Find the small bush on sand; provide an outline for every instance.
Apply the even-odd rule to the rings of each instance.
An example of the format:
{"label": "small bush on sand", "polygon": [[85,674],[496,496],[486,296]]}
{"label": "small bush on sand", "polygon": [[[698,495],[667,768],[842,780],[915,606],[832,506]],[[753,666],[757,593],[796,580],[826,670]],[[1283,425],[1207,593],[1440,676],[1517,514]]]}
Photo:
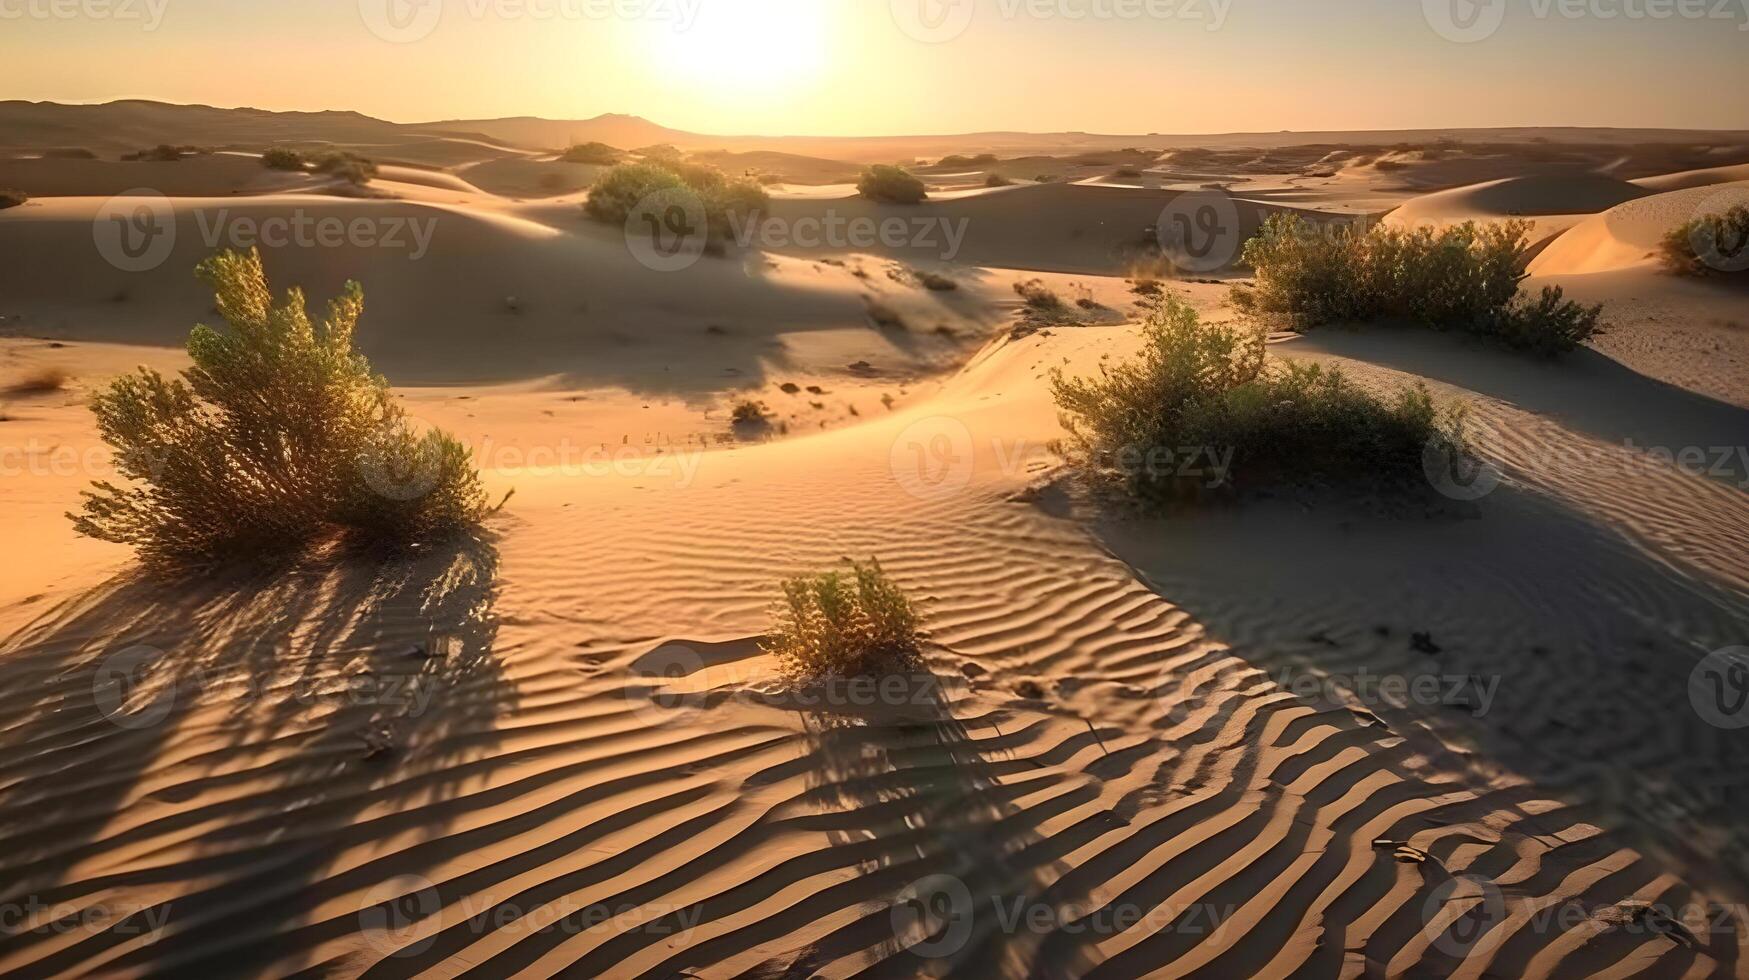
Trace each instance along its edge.
{"label": "small bush on sand", "polygon": [[998,173],[991,173],[986,176],[985,183],[985,187],[998,187],[1009,186],[1013,184],[1012,180]]}
{"label": "small bush on sand", "polygon": [[386,383],[353,348],[353,331],[364,306],[361,287],[351,282],[320,324],[310,322],[301,291],[292,290],[274,307],[258,253],[220,252],[197,269],[216,292],[216,306],[231,329],[195,328],[186,344],[193,366],[174,380],[147,368],[118,379],[92,399],[100,435],[116,450],[116,467],[129,486],[100,482],[86,493],[82,513],[70,516],[80,534],[134,547],[147,562],[175,565],[206,564],[293,554],[327,541],[399,547],[444,537],[478,522],[485,514],[484,494],[467,448],[444,432],[417,434]]}
{"label": "small bush on sand", "polygon": [[1423,459],[1430,445],[1462,453],[1465,445],[1463,409],[1440,410],[1421,385],[1383,400],[1350,382],[1341,372],[1312,365],[1267,362],[1264,330],[1201,325],[1195,312],[1179,298],[1167,296],[1151,311],[1142,328],[1143,346],[1138,360],[1102,368],[1098,378],[1070,378],[1053,371],[1052,389],[1073,449],[1091,474],[1116,483],[1138,498],[1158,504],[1210,492],[1287,485],[1345,484],[1392,488],[1426,485]]}
{"label": "small bush on sand", "polygon": [[616,166],[602,175],[591,188],[584,209],[590,217],[606,223],[624,225],[642,203],[654,193],[671,192],[680,197],[667,203],[689,204],[684,195],[691,195],[706,223],[706,250],[720,252],[733,233],[735,220],[751,220],[769,204],[769,194],[757,181],[745,178],[729,178],[718,168],[699,164],[662,165],[650,163],[633,163]]}
{"label": "small bush on sand", "polygon": [[[166,144],[161,144],[153,148],[123,155],[121,159],[125,161],[166,162],[173,162],[180,161],[183,157],[185,149]],[[188,150],[192,151],[195,149],[189,146]]]}
{"label": "small bush on sand", "polygon": [[1701,277],[1724,274],[1732,267],[1749,273],[1749,253],[1749,205],[1739,204],[1723,212],[1701,216],[1669,232],[1662,241],[1661,257],[1667,270],[1678,275]]}
{"label": "small bush on sand", "polygon": [[21,191],[9,189],[0,189],[0,210],[20,206],[29,201],[29,195]]}
{"label": "small bush on sand", "polygon": [[863,172],[858,184],[858,190],[862,197],[878,202],[902,204],[916,204],[926,199],[927,191],[923,182],[903,167],[888,165],[874,165]]}
{"label": "small bush on sand", "polygon": [[926,289],[932,291],[956,291],[959,287],[958,282],[950,277],[926,270],[913,270],[919,283]]}
{"label": "small bush on sand", "polygon": [[673,164],[681,162],[685,155],[676,147],[671,144],[655,144],[640,148],[634,151],[646,161],[651,162]]}
{"label": "small bush on sand", "polygon": [[1236,289],[1232,299],[1242,311],[1282,317],[1292,328],[1303,330],[1334,322],[1393,318],[1487,336],[1517,348],[1548,355],[1573,349],[1598,333],[1601,309],[1565,301],[1559,288],[1545,291],[1536,302],[1519,296],[1528,242],[1529,223],[1520,221],[1483,225],[1467,223],[1440,230],[1345,226],[1312,227],[1289,213],[1271,217],[1245,247],[1244,262],[1255,270],[1255,286]]}
{"label": "small bush on sand", "polygon": [[337,177],[356,186],[362,186],[377,176],[378,168],[375,162],[367,158],[344,151],[336,151],[325,154],[315,161],[314,169],[317,173]]}
{"label": "small bush on sand", "polygon": [[570,146],[558,158],[560,162],[579,164],[612,165],[618,163],[622,156],[621,151],[604,143],[593,141]]}
{"label": "small bush on sand", "polygon": [[1013,288],[1015,292],[1024,302],[1028,308],[1040,311],[1053,311],[1063,309],[1064,303],[1060,296],[1037,278],[1014,283]]}
{"label": "small bush on sand", "polygon": [[281,147],[275,147],[267,150],[262,157],[262,165],[269,169],[283,171],[300,172],[304,169],[305,161],[301,153],[293,149]]}
{"label": "small bush on sand", "polygon": [[741,401],[735,405],[731,413],[731,421],[735,426],[749,427],[762,426],[768,424],[767,410],[763,403],[750,399]]}
{"label": "small bush on sand", "polygon": [[785,676],[795,682],[810,682],[832,677],[880,676],[917,670],[922,663],[918,616],[910,601],[875,561],[864,563],[852,562],[849,570],[794,577],[782,582],[783,596],[776,609],[776,623],[761,649],[776,658]]}

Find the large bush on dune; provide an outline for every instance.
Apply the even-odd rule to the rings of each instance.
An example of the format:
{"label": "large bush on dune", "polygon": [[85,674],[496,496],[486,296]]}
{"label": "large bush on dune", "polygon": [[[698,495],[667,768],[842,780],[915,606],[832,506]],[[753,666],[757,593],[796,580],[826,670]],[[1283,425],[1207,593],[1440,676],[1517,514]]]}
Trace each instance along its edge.
{"label": "large bush on dune", "polygon": [[9,189],[0,189],[0,210],[20,206],[29,200],[29,195],[21,191]]}
{"label": "large bush on dune", "polygon": [[1073,450],[1091,474],[1116,482],[1141,499],[1160,502],[1205,494],[1278,485],[1359,484],[1389,488],[1425,483],[1423,460],[1429,446],[1462,453],[1465,445],[1462,409],[1439,409],[1421,385],[1381,398],[1349,381],[1339,370],[1267,360],[1263,329],[1202,325],[1193,309],[1180,300],[1167,296],[1142,325],[1143,345],[1137,360],[1102,368],[1098,378],[1072,378],[1054,370],[1051,385]]}
{"label": "large bush on dune", "polygon": [[1662,241],[1660,255],[1667,270],[1678,275],[1701,277],[1726,274],[1733,269],[1740,274],[1749,273],[1749,205],[1737,205],[1725,211],[1700,216],[1669,232]]}
{"label": "large bush on dune", "polygon": [[[705,221],[708,246],[719,250],[732,233],[732,219],[751,219],[769,204],[769,194],[757,181],[746,178],[731,178],[716,167],[704,164],[670,163],[631,163],[614,166],[592,185],[584,210],[590,217],[606,223],[623,225],[641,206],[650,206],[652,195],[667,194],[695,205]],[[656,198],[659,203],[674,203],[663,198]]]}
{"label": "large bush on dune", "polygon": [[927,191],[923,181],[903,167],[890,165],[874,165],[864,171],[857,185],[859,194],[865,198],[883,203],[914,204],[927,199]]}
{"label": "large bush on dune", "polygon": [[350,282],[319,325],[308,318],[302,293],[293,289],[275,306],[257,253],[221,253],[201,264],[197,273],[215,289],[217,309],[230,329],[196,326],[186,346],[193,366],[175,379],[146,368],[117,380],[94,397],[92,405],[102,437],[115,449],[116,467],[128,486],[98,482],[73,520],[79,533],[133,547],[148,561],[173,564],[207,563],[294,553],[327,541],[397,547],[447,536],[481,519],[485,511],[484,494],[467,448],[443,432],[416,433],[386,383],[351,346],[364,302],[359,285]]}
{"label": "large bush on dune", "polygon": [[1585,307],[1564,299],[1559,287],[1546,289],[1537,301],[1519,296],[1528,246],[1529,223],[1519,221],[1482,225],[1467,223],[1440,230],[1339,225],[1317,228],[1290,214],[1273,215],[1246,245],[1243,260],[1255,270],[1255,286],[1234,291],[1234,301],[1243,311],[1276,315],[1298,330],[1336,322],[1402,319],[1441,329],[1454,329],[1487,336],[1517,348],[1547,354],[1571,350],[1598,333],[1601,307]]}
{"label": "large bush on dune", "polygon": [[304,169],[305,161],[302,153],[294,149],[283,147],[274,147],[265,151],[261,159],[264,167],[275,170],[296,172],[300,172]]}

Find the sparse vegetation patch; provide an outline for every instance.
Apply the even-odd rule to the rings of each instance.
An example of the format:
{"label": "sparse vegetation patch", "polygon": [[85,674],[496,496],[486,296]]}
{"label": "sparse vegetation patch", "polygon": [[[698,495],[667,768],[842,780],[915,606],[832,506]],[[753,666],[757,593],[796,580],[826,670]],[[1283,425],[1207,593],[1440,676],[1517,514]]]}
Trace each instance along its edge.
{"label": "sparse vegetation patch", "polygon": [[1457,453],[1467,452],[1462,408],[1439,408],[1420,384],[1382,398],[1355,384],[1339,371],[1312,365],[1268,361],[1262,328],[1202,325],[1192,307],[1170,295],[1151,311],[1142,328],[1144,345],[1136,360],[1101,367],[1098,377],[1075,378],[1053,371],[1052,388],[1073,453],[1087,473],[1147,502],[1163,503],[1213,494],[1281,486],[1362,485],[1383,488],[1427,487],[1423,459],[1430,446]]}
{"label": "sparse vegetation patch", "polygon": [[467,447],[440,430],[418,434],[383,380],[353,348],[353,332],[363,308],[362,288],[350,282],[319,324],[308,318],[302,293],[294,288],[275,306],[257,253],[220,252],[197,269],[216,292],[216,307],[230,328],[195,327],[186,347],[194,365],[175,379],[146,368],[116,380],[92,399],[101,437],[115,450],[115,466],[127,485],[97,482],[72,520],[80,534],[133,547],[149,562],[178,565],[218,563],[292,554],[328,540],[399,548],[447,536],[479,521],[486,513],[484,493]]}
{"label": "sparse vegetation patch", "polygon": [[1465,223],[1441,230],[1339,225],[1315,227],[1288,213],[1272,216],[1246,245],[1243,262],[1255,270],[1255,285],[1234,289],[1233,301],[1243,311],[1280,319],[1293,329],[1304,330],[1335,322],[1397,319],[1485,336],[1522,350],[1550,355],[1574,349],[1598,333],[1601,306],[1587,307],[1565,300],[1559,287],[1547,288],[1537,300],[1519,296],[1528,245],[1529,223],[1519,220],[1496,224]]}

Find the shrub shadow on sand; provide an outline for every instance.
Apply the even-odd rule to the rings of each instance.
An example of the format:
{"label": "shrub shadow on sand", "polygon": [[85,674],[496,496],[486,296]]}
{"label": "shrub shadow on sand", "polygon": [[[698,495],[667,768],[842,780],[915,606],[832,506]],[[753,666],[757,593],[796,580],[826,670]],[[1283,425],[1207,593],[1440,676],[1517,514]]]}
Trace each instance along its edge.
{"label": "shrub shadow on sand", "polygon": [[[312,561],[287,572],[177,581],[131,573],[68,602],[6,641],[0,652],[0,719],[13,744],[33,748],[6,761],[0,791],[0,830],[8,855],[8,899],[25,896],[50,906],[124,908],[131,914],[39,956],[29,969],[49,973],[106,958],[110,969],[220,968],[233,973],[359,929],[358,915],[314,918],[321,904],[444,860],[447,839],[438,829],[466,806],[450,802],[493,753],[495,721],[514,710],[514,691],[494,655],[497,552],[489,539],[471,537],[394,560]],[[347,869],[341,859],[417,826],[426,843],[389,850]],[[92,871],[95,857],[138,849],[171,856]],[[54,941],[49,932],[25,932],[0,938],[0,956]],[[158,928],[142,942],[138,925],[148,920]]]}

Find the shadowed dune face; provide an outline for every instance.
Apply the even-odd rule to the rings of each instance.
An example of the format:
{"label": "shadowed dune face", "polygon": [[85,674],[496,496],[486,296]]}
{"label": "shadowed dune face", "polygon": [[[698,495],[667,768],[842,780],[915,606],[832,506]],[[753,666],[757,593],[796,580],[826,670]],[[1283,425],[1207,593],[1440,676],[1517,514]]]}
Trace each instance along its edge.
{"label": "shadowed dune face", "polygon": [[[48,907],[109,909],[116,921],[83,937],[50,929],[0,939],[0,959],[51,972],[83,963],[172,965],[181,957],[223,948],[227,970],[289,954],[270,938],[285,928],[310,924],[327,892],[357,873],[348,850],[398,824],[440,828],[447,818],[437,815],[495,755],[495,726],[516,708],[495,653],[497,554],[489,540],[467,540],[417,557],[380,563],[345,562],[218,580],[159,580],[129,575],[69,601],[10,638],[0,656],[7,731],[38,752],[9,762],[0,798],[0,830],[8,844],[8,896],[30,895]],[[167,894],[161,862],[168,858],[185,884]],[[111,856],[107,871],[74,874],[101,855]],[[392,878],[392,868],[361,872]]]}

